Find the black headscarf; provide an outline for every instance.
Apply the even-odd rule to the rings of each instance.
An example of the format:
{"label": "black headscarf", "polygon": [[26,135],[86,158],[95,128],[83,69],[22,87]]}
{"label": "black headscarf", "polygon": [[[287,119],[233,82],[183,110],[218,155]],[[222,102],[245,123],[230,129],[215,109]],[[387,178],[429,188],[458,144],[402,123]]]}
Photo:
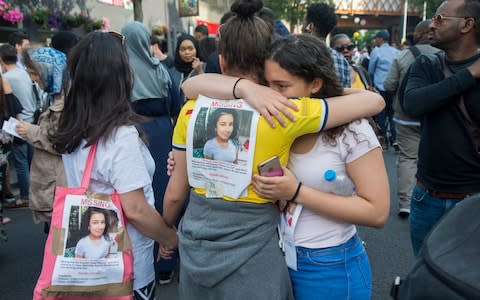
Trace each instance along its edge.
{"label": "black headscarf", "polygon": [[199,45],[196,39],[192,36],[188,34],[182,34],[178,39],[175,54],[175,59],[174,63],[175,67],[178,71],[183,73],[185,77],[188,76],[193,69],[192,66],[192,62],[188,62],[183,61],[180,57],[179,51],[181,43],[185,40],[190,40],[193,44],[196,50],[197,56],[198,58],[200,54],[200,52]]}

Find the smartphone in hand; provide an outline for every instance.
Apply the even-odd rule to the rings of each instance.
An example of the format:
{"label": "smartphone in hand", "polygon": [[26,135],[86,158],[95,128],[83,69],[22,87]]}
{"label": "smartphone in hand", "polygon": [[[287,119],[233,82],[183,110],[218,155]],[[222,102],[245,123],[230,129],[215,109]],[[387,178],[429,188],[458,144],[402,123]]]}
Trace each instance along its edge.
{"label": "smartphone in hand", "polygon": [[281,176],[283,175],[283,171],[279,158],[276,156],[274,156],[269,159],[258,164],[258,171],[261,176],[271,177],[276,176]]}

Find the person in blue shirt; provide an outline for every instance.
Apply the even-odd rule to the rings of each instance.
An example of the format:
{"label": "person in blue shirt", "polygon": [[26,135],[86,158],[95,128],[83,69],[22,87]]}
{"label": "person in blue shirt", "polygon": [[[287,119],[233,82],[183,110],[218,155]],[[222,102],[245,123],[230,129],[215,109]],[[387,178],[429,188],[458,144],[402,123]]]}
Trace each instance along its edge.
{"label": "person in blue shirt", "polygon": [[389,45],[388,42],[390,38],[390,35],[388,31],[382,30],[375,35],[375,44],[378,46],[372,50],[368,67],[369,74],[373,81],[375,88],[380,92],[386,103],[385,109],[379,114],[375,116],[375,120],[379,126],[381,131],[385,138],[386,144],[383,146],[388,148],[388,143],[397,150],[398,146],[396,142],[396,136],[395,125],[393,121],[393,95],[388,92],[386,92],[383,84],[394,59],[398,53],[399,50]]}

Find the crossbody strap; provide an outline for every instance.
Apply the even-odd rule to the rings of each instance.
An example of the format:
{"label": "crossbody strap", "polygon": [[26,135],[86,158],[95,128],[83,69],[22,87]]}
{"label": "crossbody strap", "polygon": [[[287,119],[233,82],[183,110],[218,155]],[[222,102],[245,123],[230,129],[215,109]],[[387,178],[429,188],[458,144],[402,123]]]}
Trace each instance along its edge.
{"label": "crossbody strap", "polygon": [[36,110],[42,109],[41,105],[41,101],[40,97],[38,93],[37,87],[35,81],[32,81],[32,91],[35,97],[36,103]]}
{"label": "crossbody strap", "polygon": [[91,145],[87,159],[83,176],[81,186],[83,189],[87,190],[90,182],[90,179],[93,167],[93,164],[96,152],[98,142],[95,142],[97,143]]}
{"label": "crossbody strap", "polygon": [[[471,118],[465,106],[463,94],[461,94],[457,103],[458,106],[464,117],[465,124],[467,128],[471,134],[478,151],[480,152],[480,129]],[[449,68],[446,63],[445,58],[442,60],[443,64],[443,72],[445,76],[445,78],[451,77],[453,74]]]}
{"label": "crossbody strap", "polygon": [[[464,102],[464,98],[462,93],[459,98],[458,105],[464,116],[468,122],[473,124],[473,122],[468,113],[465,107]],[[452,72],[447,65],[445,59],[442,60],[443,64],[443,71],[445,78],[451,77],[453,74]]]}

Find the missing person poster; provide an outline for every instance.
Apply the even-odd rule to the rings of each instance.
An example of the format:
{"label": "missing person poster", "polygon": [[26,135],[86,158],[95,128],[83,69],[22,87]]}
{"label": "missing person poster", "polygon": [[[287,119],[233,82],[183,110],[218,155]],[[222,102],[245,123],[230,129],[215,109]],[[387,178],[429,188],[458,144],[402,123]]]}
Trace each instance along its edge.
{"label": "missing person poster", "polygon": [[259,118],[259,114],[243,100],[219,100],[200,96],[192,113],[187,134],[187,163],[189,183],[194,187],[206,189],[206,197],[220,197],[225,196],[236,198],[246,194],[247,188],[251,181],[256,134]]}
{"label": "missing person poster", "polygon": [[121,225],[121,215],[112,201],[97,199],[83,195],[66,195],[64,210],[62,222],[62,235],[58,240],[58,244],[51,244],[57,254],[52,279],[52,285],[72,285],[87,286],[116,283],[121,283],[123,279],[124,269],[123,257],[119,249],[125,229]]}

